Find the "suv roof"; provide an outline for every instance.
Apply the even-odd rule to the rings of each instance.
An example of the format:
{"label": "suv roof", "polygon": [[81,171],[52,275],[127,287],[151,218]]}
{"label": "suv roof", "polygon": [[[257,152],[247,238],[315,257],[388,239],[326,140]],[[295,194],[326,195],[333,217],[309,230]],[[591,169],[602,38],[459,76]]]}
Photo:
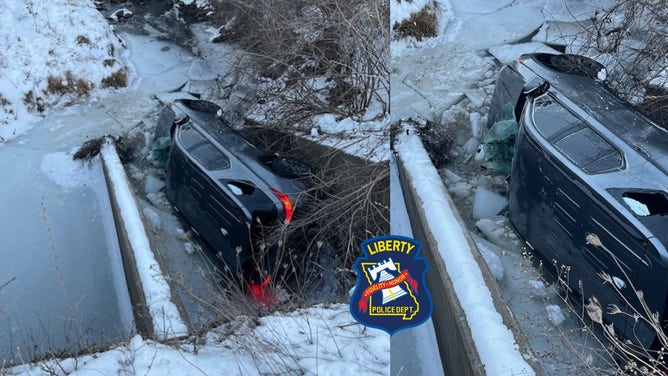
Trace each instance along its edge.
{"label": "suv roof", "polygon": [[590,59],[581,56],[567,55],[534,54],[521,57],[519,63],[550,83],[557,91],[565,96],[580,108],[585,115],[590,116],[632,147],[663,172],[668,175],[668,133],[665,128],[658,125],[610,91],[608,87],[600,81],[594,78],[600,70],[604,69],[602,65]]}
{"label": "suv roof", "polygon": [[[605,84],[596,78],[604,66],[586,57],[570,55],[532,54],[520,57],[511,67],[523,76],[526,83],[538,78],[542,81],[549,83],[549,93],[565,107],[579,117],[596,132],[608,139],[613,139],[612,145],[622,151],[629,163],[617,171],[590,175],[586,180],[600,192],[605,192],[614,198],[625,211],[642,223],[651,233],[650,238],[655,237],[668,248],[668,162],[668,131],[650,120],[636,109],[613,93]],[[643,214],[633,209],[629,203],[629,199],[639,202],[647,207],[648,213]],[[621,141],[614,141],[614,137]]]}

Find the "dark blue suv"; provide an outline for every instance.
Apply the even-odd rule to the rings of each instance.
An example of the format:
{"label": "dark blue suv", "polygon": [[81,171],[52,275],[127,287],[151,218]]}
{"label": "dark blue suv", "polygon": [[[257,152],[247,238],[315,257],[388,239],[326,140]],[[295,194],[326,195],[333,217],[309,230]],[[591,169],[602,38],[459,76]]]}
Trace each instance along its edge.
{"label": "dark blue suv", "polygon": [[192,229],[217,253],[221,254],[228,266],[233,270],[241,266],[252,254],[252,235],[257,227],[291,222],[298,207],[305,202],[304,192],[307,188],[307,177],[312,172],[308,165],[296,159],[280,157],[255,147],[223,120],[221,109],[213,103],[200,100],[181,99],[173,102],[162,110],[158,121],[157,134],[166,136],[171,140],[166,171],[166,195],[174,207],[190,225]]}
{"label": "dark blue suv", "polygon": [[[533,54],[524,56],[501,70],[491,104],[490,119],[505,105],[512,104],[519,124],[510,178],[509,218],[529,246],[548,263],[548,270],[554,272],[576,301],[586,303],[595,298],[602,308],[604,322],[614,324],[615,334],[645,348],[656,346],[656,329],[644,319],[636,320],[634,314],[646,317],[655,311],[663,327],[668,316],[668,131],[648,119],[609,90],[601,80],[605,78],[603,66],[588,58],[572,55]],[[643,308],[640,296],[648,308]]]}

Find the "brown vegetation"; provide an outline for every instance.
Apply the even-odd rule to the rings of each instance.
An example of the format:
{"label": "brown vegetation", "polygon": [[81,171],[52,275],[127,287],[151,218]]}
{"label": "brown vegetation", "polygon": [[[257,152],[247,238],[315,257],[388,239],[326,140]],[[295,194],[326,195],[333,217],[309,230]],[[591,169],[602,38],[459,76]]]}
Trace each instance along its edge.
{"label": "brown vegetation", "polygon": [[401,23],[397,22],[393,25],[393,29],[399,38],[413,37],[419,41],[420,41],[424,38],[435,37],[437,34],[437,29],[438,23],[435,9],[429,6],[425,6],[423,9],[416,13],[413,13],[408,19],[404,19]]}
{"label": "brown vegetation", "polygon": [[117,88],[126,87],[128,82],[127,81],[127,74],[125,69],[120,69],[108,77],[105,77],[102,81],[102,88]]}
{"label": "brown vegetation", "polygon": [[[282,105],[277,112],[283,123],[291,124],[317,114],[332,113],[345,117],[362,115],[373,100],[384,103],[386,113],[389,109],[387,101],[389,97],[389,13],[389,2],[385,0],[331,0],[315,2],[296,2],[288,0],[278,0],[267,6],[266,1],[258,0],[244,1],[234,0],[221,5],[216,5],[221,24],[219,40],[232,41],[241,44],[253,58],[256,65],[253,75],[258,71],[261,75],[272,80],[282,79],[287,89],[273,95],[278,96]],[[326,78],[326,88],[317,83],[320,78]]]}

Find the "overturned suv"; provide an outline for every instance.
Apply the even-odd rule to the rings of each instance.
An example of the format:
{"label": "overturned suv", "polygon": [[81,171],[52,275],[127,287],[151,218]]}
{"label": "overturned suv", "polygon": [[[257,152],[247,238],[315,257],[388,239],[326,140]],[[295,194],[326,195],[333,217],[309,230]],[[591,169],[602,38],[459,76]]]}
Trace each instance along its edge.
{"label": "overturned suv", "polygon": [[547,262],[548,267],[567,288],[576,302],[601,305],[604,323],[612,324],[616,335],[646,349],[658,347],[656,330],[646,319],[655,313],[664,329],[668,315],[668,132],[622,101],[604,85],[605,71],[602,65],[585,57],[570,55],[533,54],[524,56],[501,70],[491,105],[490,119],[510,102],[514,109],[519,125],[511,171],[509,219],[533,250]]}
{"label": "overturned suv", "polygon": [[201,100],[179,99],[166,106],[160,114],[156,133],[159,139],[167,139],[166,190],[167,198],[195,232],[234,270],[242,265],[252,254],[252,236],[257,226],[268,226],[291,222],[297,209],[303,202],[303,194],[307,186],[306,178],[311,172],[310,166],[298,160],[278,156],[257,148],[223,120],[221,109],[213,103]]}

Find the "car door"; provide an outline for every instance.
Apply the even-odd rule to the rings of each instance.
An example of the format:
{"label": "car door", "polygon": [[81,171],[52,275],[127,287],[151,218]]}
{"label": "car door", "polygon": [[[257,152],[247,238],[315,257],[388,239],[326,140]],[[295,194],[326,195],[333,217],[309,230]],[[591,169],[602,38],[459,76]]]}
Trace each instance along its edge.
{"label": "car door", "polygon": [[[609,205],[593,197],[590,205],[583,209],[583,218],[586,219],[585,226],[586,234],[590,236],[595,235],[603,246],[598,246],[595,242],[587,241],[581,247],[581,263],[582,267],[575,271],[576,276],[581,277],[585,298],[595,296],[601,305],[604,313],[604,320],[614,324],[615,333],[626,338],[633,338],[632,331],[633,321],[627,314],[633,314],[632,306],[637,306],[637,297],[634,288],[637,275],[641,264],[645,262],[643,258],[645,249],[642,240],[642,236],[615,211],[611,209]],[[623,313],[608,313],[614,311],[614,305]]]}

